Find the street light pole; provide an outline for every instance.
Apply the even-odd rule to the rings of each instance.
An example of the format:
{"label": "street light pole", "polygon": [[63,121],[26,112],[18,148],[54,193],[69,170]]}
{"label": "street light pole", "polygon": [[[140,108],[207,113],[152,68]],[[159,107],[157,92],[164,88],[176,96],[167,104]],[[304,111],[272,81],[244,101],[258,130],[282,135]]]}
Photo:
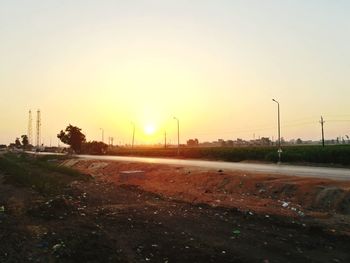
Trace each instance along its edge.
{"label": "street light pole", "polygon": [[282,151],[281,146],[280,128],[280,107],[279,102],[274,99],[271,100],[275,102],[276,102],[278,106],[278,161],[279,159],[278,163],[282,162],[281,161],[281,155]]}
{"label": "street light pole", "polygon": [[176,121],[177,119],[177,123],[178,137],[178,142],[177,155],[179,155],[179,152],[180,148],[179,150],[180,145],[180,141],[179,137],[180,139],[179,134],[179,119],[175,117],[173,117]]}
{"label": "street light pole", "polygon": [[134,147],[134,143],[135,133],[135,125],[132,121],[133,129],[132,142],[132,149]]}
{"label": "street light pole", "polygon": [[104,144],[104,129],[102,128],[99,129],[102,131],[102,141]]}

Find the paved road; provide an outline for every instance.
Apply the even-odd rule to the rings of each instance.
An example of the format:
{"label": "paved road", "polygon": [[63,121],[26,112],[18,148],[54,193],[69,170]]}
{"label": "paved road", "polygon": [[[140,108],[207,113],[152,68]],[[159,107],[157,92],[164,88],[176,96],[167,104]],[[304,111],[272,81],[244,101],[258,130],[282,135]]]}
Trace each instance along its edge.
{"label": "paved road", "polygon": [[336,168],[318,167],[300,166],[277,164],[265,164],[243,163],[226,162],[212,161],[190,160],[159,158],[133,157],[109,156],[78,155],[77,157],[84,159],[101,160],[121,161],[132,162],[137,162],[161,164],[198,167],[212,169],[217,169],[237,171],[242,171],[258,173],[286,175],[294,176],[309,177],[324,178],[340,180],[350,180],[350,169]]}

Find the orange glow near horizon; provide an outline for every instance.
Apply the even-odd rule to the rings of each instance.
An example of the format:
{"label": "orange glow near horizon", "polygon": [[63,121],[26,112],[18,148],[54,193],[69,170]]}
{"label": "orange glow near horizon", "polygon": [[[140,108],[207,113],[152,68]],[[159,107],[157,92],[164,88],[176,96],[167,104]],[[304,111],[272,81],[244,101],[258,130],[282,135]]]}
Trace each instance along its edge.
{"label": "orange glow near horizon", "polygon": [[[0,43],[0,50],[4,63],[0,64],[1,116],[0,144],[8,144],[28,131],[28,110],[41,109],[42,131],[42,142],[46,145],[58,145],[57,134],[71,124],[82,129],[88,141],[101,140],[100,128],[104,128],[104,138],[113,137],[116,145],[130,145],[135,127],[135,144],[163,144],[166,136],[167,143],[177,145],[177,124],[174,115],[180,120],[180,143],[185,144],[187,140],[196,138],[201,142],[223,140],[250,139],[262,137],[277,138],[277,104],[271,101],[273,97],[281,103],[281,136],[285,139],[319,140],[320,136],[320,115],[326,120],[325,137],[331,139],[349,134],[350,105],[348,101],[350,77],[348,63],[350,56],[348,50],[349,34],[344,34],[350,24],[349,16],[343,11],[349,9],[347,3],[335,4],[323,1],[312,7],[319,10],[311,13],[309,4],[295,1],[282,5],[277,1],[270,6],[259,2],[248,4],[243,1],[203,1],[154,1],[136,1],[107,1],[85,4],[81,1],[42,1],[26,5],[14,0],[4,1],[1,18],[5,25],[1,37],[7,40]],[[330,8],[338,15],[328,16]],[[33,116],[33,133],[35,129],[35,116]]]}

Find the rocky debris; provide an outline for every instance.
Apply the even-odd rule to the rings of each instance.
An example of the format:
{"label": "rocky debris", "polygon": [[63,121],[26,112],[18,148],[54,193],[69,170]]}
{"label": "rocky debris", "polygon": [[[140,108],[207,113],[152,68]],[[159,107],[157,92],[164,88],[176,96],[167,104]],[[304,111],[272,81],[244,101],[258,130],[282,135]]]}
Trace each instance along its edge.
{"label": "rocky debris", "polygon": [[80,160],[78,159],[70,159],[63,161],[61,164],[61,166],[71,167],[77,164]]}
{"label": "rocky debris", "polygon": [[78,209],[79,211],[80,206],[79,202],[73,200],[72,196],[59,195],[43,203],[40,203],[35,205],[31,208],[28,210],[28,214],[32,216],[39,217],[47,219],[59,219],[61,220],[68,216],[68,215],[76,213]]}
{"label": "rocky debris", "polygon": [[[190,169],[181,167],[150,164],[115,162],[103,162],[105,166],[99,169],[95,169],[99,162],[85,160],[78,163],[74,166],[85,173],[97,174],[102,178],[117,184],[134,185],[150,192],[154,192],[178,200],[196,203],[208,203],[214,207],[223,206],[239,207],[266,213],[282,213],[289,216],[293,215],[300,216],[310,211],[326,211],[331,208],[336,212],[345,214],[350,213],[350,183],[346,184],[325,179],[306,178],[272,175],[257,175],[240,172],[223,171],[222,169],[207,171],[195,168]],[[332,193],[337,198],[332,198],[332,194],[321,193],[323,188],[340,188],[340,193]],[[122,173],[126,171],[143,171],[144,175],[139,178]],[[279,200],[283,200],[289,205],[286,207],[280,206]],[[331,205],[325,205],[329,199]],[[89,170],[91,164],[93,168]]]}
{"label": "rocky debris", "polygon": [[324,210],[332,210],[345,214],[350,214],[350,190],[345,190],[338,187],[334,187],[330,186],[330,187],[323,186],[318,188],[320,189],[314,199],[312,206],[317,209]]}
{"label": "rocky debris", "polygon": [[121,182],[127,182],[128,180],[137,179],[145,179],[145,172],[141,170],[128,170],[126,171],[120,171],[119,173],[119,177]]}

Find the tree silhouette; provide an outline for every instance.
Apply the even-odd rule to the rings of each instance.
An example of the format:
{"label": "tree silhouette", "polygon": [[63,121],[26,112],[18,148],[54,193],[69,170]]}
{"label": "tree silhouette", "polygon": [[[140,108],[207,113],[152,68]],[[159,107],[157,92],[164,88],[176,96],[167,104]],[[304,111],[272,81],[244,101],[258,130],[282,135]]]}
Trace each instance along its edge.
{"label": "tree silhouette", "polygon": [[20,138],[16,138],[15,142],[15,146],[16,148],[20,148],[21,147],[21,143],[19,139]]}
{"label": "tree silhouette", "polygon": [[91,142],[87,142],[82,144],[82,151],[83,153],[92,154],[104,154],[107,152],[108,146],[108,145],[102,142],[93,141]]}
{"label": "tree silhouette", "polygon": [[23,135],[21,136],[22,140],[22,144],[24,150],[25,149],[28,147],[29,143],[29,141],[27,135]]}
{"label": "tree silhouette", "polygon": [[59,134],[56,136],[64,143],[70,145],[70,146],[76,153],[80,153],[82,145],[82,143],[86,141],[85,136],[81,131],[81,129],[75,126],[72,126],[70,123],[69,126],[66,127],[65,131],[61,130]]}

